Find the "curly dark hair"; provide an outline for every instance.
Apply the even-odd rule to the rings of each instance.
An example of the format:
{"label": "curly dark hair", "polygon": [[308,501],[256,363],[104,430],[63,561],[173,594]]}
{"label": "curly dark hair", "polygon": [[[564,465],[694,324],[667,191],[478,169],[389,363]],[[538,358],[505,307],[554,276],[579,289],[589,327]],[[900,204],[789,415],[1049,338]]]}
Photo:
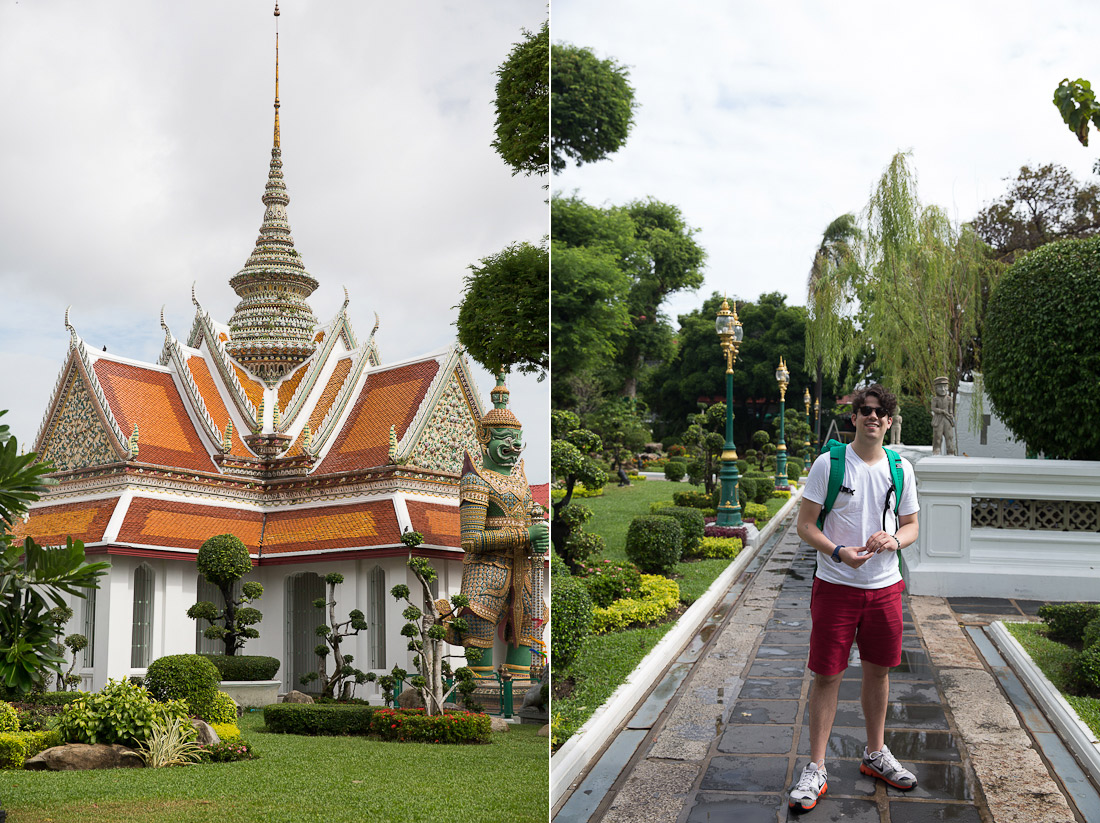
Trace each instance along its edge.
{"label": "curly dark hair", "polygon": [[884,409],[889,416],[893,417],[897,409],[897,400],[896,396],[880,384],[876,383],[856,391],[852,397],[852,409],[854,414],[864,404],[867,397],[875,397],[879,402],[880,407]]}

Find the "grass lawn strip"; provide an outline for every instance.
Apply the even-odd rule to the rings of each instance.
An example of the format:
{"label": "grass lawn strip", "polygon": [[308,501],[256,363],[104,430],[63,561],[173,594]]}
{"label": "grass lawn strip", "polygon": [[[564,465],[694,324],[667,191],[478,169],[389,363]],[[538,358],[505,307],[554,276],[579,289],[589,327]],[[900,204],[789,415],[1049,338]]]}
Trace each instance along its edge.
{"label": "grass lawn strip", "polygon": [[[239,724],[260,760],[159,769],[128,769],[76,772],[0,771],[0,797],[10,819],[25,823],[203,823],[232,819],[234,823],[268,823],[272,821],[324,821],[328,823],[360,823],[365,820],[465,823],[545,823],[549,801],[547,774],[549,755],[547,738],[538,736],[538,725],[513,725],[508,732],[494,734],[490,745],[448,745],[384,742],[358,737],[312,737],[265,733],[261,712],[246,714]],[[484,775],[493,775],[493,791],[485,791]]]}
{"label": "grass lawn strip", "polygon": [[1093,734],[1100,738],[1100,699],[1071,695],[1066,692],[1066,687],[1075,652],[1070,648],[1046,637],[1046,627],[1039,623],[1013,623],[1005,622],[1004,627],[1020,644],[1051,683],[1062,695]]}

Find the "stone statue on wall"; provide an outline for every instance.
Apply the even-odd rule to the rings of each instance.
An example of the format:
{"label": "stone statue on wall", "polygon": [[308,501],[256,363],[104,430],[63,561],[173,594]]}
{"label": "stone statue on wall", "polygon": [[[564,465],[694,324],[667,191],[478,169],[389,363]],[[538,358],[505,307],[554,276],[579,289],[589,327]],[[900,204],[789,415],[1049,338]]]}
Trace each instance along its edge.
{"label": "stone statue on wall", "polygon": [[890,442],[891,446],[902,445],[902,426],[903,418],[899,411],[894,415],[890,430]]}
{"label": "stone statue on wall", "polygon": [[[933,434],[932,439],[932,454],[936,455],[941,454],[956,455],[957,451],[955,431],[956,423],[954,404],[952,399],[948,395],[948,377],[937,377],[934,381],[934,394],[931,405]],[[941,441],[944,446],[941,452]]]}

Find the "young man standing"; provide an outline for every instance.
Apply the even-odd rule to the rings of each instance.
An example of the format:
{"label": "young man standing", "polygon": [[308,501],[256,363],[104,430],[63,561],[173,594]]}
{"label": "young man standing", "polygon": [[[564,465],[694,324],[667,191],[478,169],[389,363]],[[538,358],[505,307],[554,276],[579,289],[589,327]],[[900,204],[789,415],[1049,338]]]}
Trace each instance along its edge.
{"label": "young man standing", "polygon": [[901,663],[903,587],[897,552],[918,539],[918,505],[912,464],[902,458],[903,481],[899,506],[883,441],[897,407],[896,397],[877,383],[853,394],[852,417],[856,432],[853,442],[845,448],[843,484],[820,529],[817,521],[827,497],[830,467],[828,454],[814,461],[809,473],[797,522],[798,536],[817,551],[817,566],[811,598],[812,626],[808,667],[814,674],[809,700],[811,761],[790,793],[789,807],[810,810],[827,788],[826,748],[836,712],[839,688],[853,642],[858,646],[862,666],[861,703],[866,722],[867,745],[859,770],[905,791],[916,787],[916,777],[897,762],[883,741],[889,690],[889,669]]}

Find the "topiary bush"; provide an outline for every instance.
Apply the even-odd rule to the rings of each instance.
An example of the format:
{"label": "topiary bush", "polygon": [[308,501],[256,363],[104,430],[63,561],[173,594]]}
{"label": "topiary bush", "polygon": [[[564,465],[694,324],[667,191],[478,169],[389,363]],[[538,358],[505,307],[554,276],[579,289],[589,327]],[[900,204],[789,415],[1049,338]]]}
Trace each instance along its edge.
{"label": "topiary bush", "polygon": [[583,641],[590,631],[593,618],[593,604],[592,599],[586,587],[574,577],[560,576],[553,581],[551,588],[550,625],[551,632],[550,647],[551,658],[555,667],[566,666],[573,660]]}
{"label": "topiary bush", "polygon": [[704,535],[705,522],[703,513],[699,509],[679,506],[673,506],[662,509],[660,515],[672,517],[679,522],[682,534],[683,544],[681,556],[692,554],[697,548],[700,540]]}
{"label": "topiary bush", "polygon": [[625,551],[627,556],[643,573],[668,575],[682,556],[683,546],[683,534],[680,524],[675,518],[663,515],[636,516],[629,525],[625,542]]}
{"label": "topiary bush", "polygon": [[995,413],[1029,448],[1053,458],[1100,460],[1100,426],[1066,424],[1067,420],[1080,419],[1081,410],[1100,407],[1100,236],[1048,243],[1018,259],[998,280],[989,298],[982,334],[984,384]]}
{"label": "topiary bush", "polygon": [[686,464],[678,460],[670,461],[665,465],[664,471],[665,479],[674,482],[679,482],[686,476]]}
{"label": "topiary bush", "polygon": [[168,655],[153,661],[147,669],[144,684],[153,698],[160,701],[177,699],[185,702],[191,715],[207,720],[213,708],[221,678],[217,668],[207,657],[197,654]]}
{"label": "topiary bush", "polygon": [[209,660],[218,670],[221,681],[248,681],[273,680],[280,667],[280,662],[278,658],[268,656],[250,655],[240,655],[232,656],[207,654],[202,656]]}
{"label": "topiary bush", "polygon": [[804,463],[802,459],[793,455],[789,455],[787,459],[787,477],[791,480],[797,480],[801,478],[804,472]]}
{"label": "topiary bush", "polygon": [[309,735],[357,735],[370,733],[371,727],[371,717],[379,708],[352,704],[303,704],[282,703],[265,706],[263,710],[265,724],[270,732]]}
{"label": "topiary bush", "polygon": [[1048,635],[1051,639],[1063,642],[1077,643],[1082,641],[1086,626],[1100,615],[1100,604],[1086,603],[1063,603],[1059,604],[1044,604],[1038,611],[1038,616],[1048,627]]}
{"label": "topiary bush", "polygon": [[605,608],[614,601],[624,597],[636,595],[641,581],[641,573],[637,566],[628,562],[605,561],[582,565],[577,577],[587,589],[595,606]]}

